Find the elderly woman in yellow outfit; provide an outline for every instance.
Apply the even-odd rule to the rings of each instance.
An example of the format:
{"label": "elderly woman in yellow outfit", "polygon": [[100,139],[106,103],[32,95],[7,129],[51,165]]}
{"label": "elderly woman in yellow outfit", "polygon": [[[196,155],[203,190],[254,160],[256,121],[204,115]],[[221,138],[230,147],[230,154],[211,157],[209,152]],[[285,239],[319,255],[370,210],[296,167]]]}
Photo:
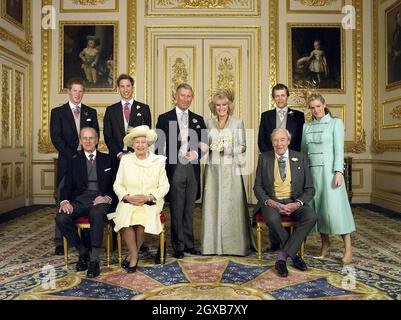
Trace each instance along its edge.
{"label": "elderly woman in yellow outfit", "polygon": [[115,224],[114,230],[118,231],[121,229],[129,251],[128,255],[123,261],[122,266],[129,273],[135,272],[138,264],[139,258],[138,252],[144,240],[144,233],[159,234],[162,230],[160,216],[164,203],[164,197],[169,191],[169,184],[165,170],[165,163],[166,157],[155,154],[149,151],[149,146],[153,144],[157,139],[157,134],[147,126],[143,125],[130,129],[124,139],[124,144],[128,146],[132,146],[135,152],[126,155],[122,157],[114,184],[113,188],[120,202],[119,202],[115,212],[108,215],[109,219],[113,219]]}

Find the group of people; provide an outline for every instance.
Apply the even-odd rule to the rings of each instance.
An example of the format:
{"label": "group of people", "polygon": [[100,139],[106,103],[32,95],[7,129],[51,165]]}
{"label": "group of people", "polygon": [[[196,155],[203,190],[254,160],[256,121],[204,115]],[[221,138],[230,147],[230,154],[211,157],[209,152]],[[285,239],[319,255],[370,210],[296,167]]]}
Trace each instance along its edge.
{"label": "group of people", "polygon": [[[85,87],[81,79],[72,79],[68,85],[69,103],[53,109],[51,116],[51,138],[58,152],[58,186],[57,200],[59,204],[56,225],[72,247],[76,247],[79,253],[76,271],[87,270],[88,278],[100,275],[99,256],[104,224],[107,218],[115,223],[114,230],[122,232],[129,252],[121,265],[129,273],[135,272],[138,266],[140,249],[144,242],[145,233],[159,234],[161,230],[160,214],[165,200],[169,202],[171,217],[171,241],[174,258],[181,259],[186,255],[230,255],[247,256],[255,246],[244,184],[241,172],[241,156],[247,151],[244,122],[233,116],[233,96],[228,92],[218,92],[212,97],[209,107],[214,117],[205,123],[203,117],[189,110],[194,96],[192,87],[184,82],[176,88],[173,109],[159,116],[155,130],[151,129],[151,115],[149,106],[133,99],[133,78],[123,74],[116,80],[122,100],[107,108],[104,118],[104,138],[110,154],[96,150],[99,134],[99,127],[95,110],[81,104]],[[271,93],[277,107],[262,114],[258,142],[260,153],[254,188],[258,202],[255,211],[263,214],[270,231],[271,251],[280,251],[276,263],[277,274],[284,277],[288,275],[286,260],[291,257],[295,268],[306,270],[306,264],[298,253],[301,244],[316,224],[322,238],[321,259],[326,256],[330,246],[329,235],[341,233],[346,249],[341,263],[351,263],[352,253],[350,234],[355,227],[343,179],[344,128],[341,120],[332,117],[321,95],[311,95],[309,105],[314,121],[304,125],[304,113],[288,108],[289,90],[284,84],[276,84]],[[193,218],[195,203],[201,196],[200,160],[207,157],[203,190],[200,250],[196,249],[194,243]],[[91,225],[89,250],[78,236],[74,220],[83,215],[88,215]],[[289,216],[298,223],[295,232],[289,236],[281,224],[281,216]],[[159,251],[155,260],[160,260]]]}

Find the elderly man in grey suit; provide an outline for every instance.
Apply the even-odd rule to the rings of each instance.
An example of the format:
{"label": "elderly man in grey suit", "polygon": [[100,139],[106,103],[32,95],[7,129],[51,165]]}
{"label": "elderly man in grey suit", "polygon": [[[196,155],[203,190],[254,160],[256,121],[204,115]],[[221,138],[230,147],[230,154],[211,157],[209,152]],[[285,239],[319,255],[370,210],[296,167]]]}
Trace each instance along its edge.
{"label": "elderly man in grey suit", "polygon": [[[286,263],[288,257],[292,258],[293,266],[302,271],[308,270],[303,259],[298,254],[301,245],[315,224],[317,219],[314,211],[308,204],[313,198],[315,191],[313,185],[313,181],[310,174],[307,158],[301,153],[288,149],[291,140],[291,136],[287,129],[274,129],[271,135],[271,139],[274,150],[260,154],[254,188],[254,192],[258,201],[255,213],[261,211],[269,228],[280,241],[280,246],[281,250],[278,256],[275,266],[278,273],[281,277],[288,277],[288,271]],[[281,216],[290,216],[293,220],[297,221],[297,227],[293,233],[289,235],[281,223]]]}

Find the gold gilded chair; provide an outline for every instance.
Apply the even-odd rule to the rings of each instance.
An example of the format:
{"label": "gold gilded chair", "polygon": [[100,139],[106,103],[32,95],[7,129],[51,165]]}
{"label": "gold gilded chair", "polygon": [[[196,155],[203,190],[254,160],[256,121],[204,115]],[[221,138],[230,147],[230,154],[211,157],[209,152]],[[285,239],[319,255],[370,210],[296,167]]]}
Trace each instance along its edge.
{"label": "gold gilded chair", "polygon": [[[265,220],[262,214],[257,212],[256,216],[257,230],[257,242],[258,258],[261,262],[262,256],[262,234],[264,227],[268,228],[266,224]],[[290,231],[290,235],[293,231],[295,227],[296,229],[297,222],[291,219],[291,217],[283,216],[282,217],[282,225],[284,228],[288,228]],[[301,257],[303,257],[305,248],[305,241],[303,241],[300,249],[300,253]]]}
{"label": "gold gilded chair", "polygon": [[[110,265],[110,257],[112,249],[112,227],[110,223],[109,222],[105,222],[104,231],[104,237],[103,238],[106,242],[106,255],[107,267],[111,266]],[[78,230],[78,234],[81,239],[81,233],[83,229],[88,229],[90,228],[89,217],[80,217],[75,222]],[[69,265],[68,264],[68,242],[67,240],[64,236],[63,238],[64,254],[64,258],[65,266]]]}
{"label": "gold gilded chair", "polygon": [[[165,226],[166,216],[163,210],[160,214],[160,219],[162,226],[162,230],[160,234],[159,235],[160,257],[160,264],[164,266],[165,260]],[[117,238],[118,258],[118,263],[120,267],[122,263],[122,238],[121,233],[119,230],[117,233]]]}

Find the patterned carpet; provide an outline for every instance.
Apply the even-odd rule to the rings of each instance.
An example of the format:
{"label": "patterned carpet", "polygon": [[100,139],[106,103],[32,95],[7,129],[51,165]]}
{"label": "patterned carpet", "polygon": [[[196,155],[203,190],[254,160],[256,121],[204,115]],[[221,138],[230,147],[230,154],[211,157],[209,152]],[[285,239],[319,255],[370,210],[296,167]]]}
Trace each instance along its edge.
{"label": "patterned carpet", "polygon": [[[262,262],[257,261],[256,252],[247,257],[219,257],[215,256],[195,257],[186,257],[182,260],[177,260],[171,257],[171,248],[168,248],[167,263],[163,266],[154,265],[153,261],[159,238],[147,236],[146,241],[150,246],[150,252],[141,258],[137,273],[128,274],[116,265],[116,251],[112,258],[113,265],[107,269],[103,259],[101,276],[95,279],[86,279],[86,272],[75,272],[75,263],[78,258],[74,248],[70,250],[68,271],[64,266],[62,257],[53,255],[54,208],[46,208],[0,225],[0,299],[12,300],[16,299],[45,300],[103,299],[136,300],[183,300],[187,299],[200,300],[281,300],[298,299],[353,300],[378,299],[383,300],[401,300],[401,220],[388,218],[378,213],[357,207],[353,210],[358,232],[353,234],[354,256],[354,264],[345,268],[341,267],[339,261],[342,251],[342,242],[339,236],[332,239],[331,255],[325,261],[312,258],[319,253],[319,236],[313,233],[308,237],[305,258],[310,270],[301,272],[289,266],[290,277],[284,279],[277,276],[274,268],[275,254],[264,254]],[[196,230],[195,239],[199,239],[200,214],[198,209],[195,215]],[[56,277],[54,282],[45,282],[52,274]]]}

